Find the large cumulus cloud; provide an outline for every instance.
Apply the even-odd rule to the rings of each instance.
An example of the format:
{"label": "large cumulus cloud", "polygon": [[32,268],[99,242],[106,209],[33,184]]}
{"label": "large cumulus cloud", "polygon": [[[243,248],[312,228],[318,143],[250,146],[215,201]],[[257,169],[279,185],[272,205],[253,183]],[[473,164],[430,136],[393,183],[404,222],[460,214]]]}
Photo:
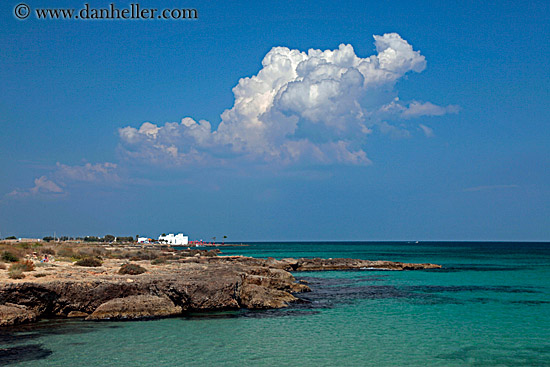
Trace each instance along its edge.
{"label": "large cumulus cloud", "polygon": [[396,82],[409,72],[422,72],[426,66],[425,58],[396,33],[374,36],[377,54],[364,58],[358,57],[351,45],[340,45],[338,49],[324,51],[312,49],[306,52],[276,46],[268,52],[257,75],[241,79],[233,89],[235,99],[233,107],[223,112],[219,126],[214,130],[208,121],[199,121],[186,117],[180,123],[172,122],[161,125],[145,122],[138,128],[129,126],[119,129],[120,150],[125,157],[163,164],[187,165],[201,163],[221,163],[234,158],[290,164],[298,162],[364,164],[370,163],[365,150],[367,136],[376,128],[381,134],[399,129],[392,125],[392,121],[402,121],[421,116],[440,115],[457,111],[455,106],[442,107],[428,102],[410,101],[404,104],[400,101],[394,88]]}

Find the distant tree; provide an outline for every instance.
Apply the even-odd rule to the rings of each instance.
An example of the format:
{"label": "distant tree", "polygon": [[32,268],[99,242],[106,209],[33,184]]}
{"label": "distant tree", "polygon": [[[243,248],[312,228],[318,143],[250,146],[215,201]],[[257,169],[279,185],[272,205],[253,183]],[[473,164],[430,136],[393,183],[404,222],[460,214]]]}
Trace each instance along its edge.
{"label": "distant tree", "polygon": [[14,236],[10,236],[5,238],[7,239],[5,240],[14,240],[18,238]]}
{"label": "distant tree", "polygon": [[162,236],[166,236],[166,234],[164,233],[162,233]]}
{"label": "distant tree", "polygon": [[105,235],[104,238],[104,242],[113,242],[115,240],[115,236],[111,235]]}
{"label": "distant tree", "polygon": [[225,235],[223,236],[223,240],[222,244],[224,244],[226,239],[227,239],[227,235]]}
{"label": "distant tree", "polygon": [[139,235],[135,235],[135,240],[137,243],[139,236]]}
{"label": "distant tree", "polygon": [[67,236],[63,236],[58,239],[61,241],[68,241],[69,239],[69,237]]}
{"label": "distant tree", "polygon": [[116,242],[131,242],[135,239],[131,236],[120,236],[116,238]]}
{"label": "distant tree", "polygon": [[43,237],[43,241],[48,242],[53,241],[54,239],[54,238],[50,236],[45,236],[47,237]]}

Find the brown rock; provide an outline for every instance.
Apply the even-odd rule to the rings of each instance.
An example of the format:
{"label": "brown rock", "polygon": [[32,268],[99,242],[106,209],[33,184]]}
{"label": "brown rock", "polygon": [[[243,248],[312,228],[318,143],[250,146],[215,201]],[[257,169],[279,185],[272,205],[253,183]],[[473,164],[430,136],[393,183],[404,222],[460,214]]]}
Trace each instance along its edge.
{"label": "brown rock", "polygon": [[0,305],[0,326],[5,326],[18,324],[35,321],[37,316],[35,312],[31,310],[29,310],[24,306],[13,304],[9,304]]}
{"label": "brown rock", "polygon": [[151,317],[165,317],[180,314],[182,310],[181,306],[175,306],[173,302],[167,298],[147,295],[140,295],[136,296],[131,296],[123,298],[117,298],[106,302],[101,305],[90,315],[85,320],[124,319],[135,319]]}
{"label": "brown rock", "polygon": [[132,278],[133,282],[127,282],[130,277],[116,274],[121,263],[116,260],[104,260],[105,271],[90,273],[78,267],[56,267],[51,275],[23,282],[6,279],[0,283],[0,325],[8,325],[30,321],[42,316],[66,315],[70,317],[86,317],[90,319],[119,318],[133,318],[174,315],[186,311],[195,311],[248,308],[275,308],[284,307],[297,299],[292,293],[311,291],[307,285],[297,282],[290,271],[336,270],[369,268],[395,270],[433,269],[441,266],[432,264],[416,264],[348,259],[261,259],[238,256],[218,257],[197,256],[175,260],[167,264],[152,267],[146,262],[141,263],[148,268],[148,272]]}
{"label": "brown rock", "polygon": [[338,270],[367,269],[396,270],[411,270],[434,269],[442,268],[440,265],[432,264],[416,264],[385,261],[376,261],[353,259],[344,258],[326,259],[315,258],[311,259],[302,258],[291,264],[295,271],[315,271]]}
{"label": "brown rock", "polygon": [[252,284],[245,284],[242,288],[240,294],[241,305],[246,308],[257,309],[280,308],[287,307],[289,303],[297,300],[297,298],[291,294],[287,292],[258,285]]}
{"label": "brown rock", "polygon": [[85,312],[77,311],[70,311],[67,315],[68,318],[74,318],[85,317],[89,316],[89,314]]}

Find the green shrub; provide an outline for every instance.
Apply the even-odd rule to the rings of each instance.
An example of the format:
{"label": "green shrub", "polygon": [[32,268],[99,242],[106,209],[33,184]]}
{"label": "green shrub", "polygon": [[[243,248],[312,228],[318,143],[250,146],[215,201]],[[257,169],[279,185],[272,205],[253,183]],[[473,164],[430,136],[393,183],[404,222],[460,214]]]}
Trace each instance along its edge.
{"label": "green shrub", "polygon": [[56,251],[52,248],[47,247],[45,248],[40,249],[40,253],[44,255],[44,254],[51,255],[56,255]]}
{"label": "green shrub", "polygon": [[133,257],[136,257],[136,253],[135,251],[131,252],[133,251],[126,251],[126,250],[122,252],[122,258],[126,258],[129,259]]}
{"label": "green shrub", "polygon": [[5,262],[15,262],[19,261],[19,257],[11,252],[7,251],[4,251],[2,254],[2,260]]}
{"label": "green shrub", "polygon": [[128,263],[123,265],[122,265],[118,272],[119,274],[132,275],[136,275],[141,274],[146,272],[147,270],[139,265],[135,264]]}
{"label": "green shrub", "polygon": [[23,243],[19,243],[17,246],[23,249],[29,249],[31,248],[31,244],[27,242],[21,242]]}
{"label": "green shrub", "polygon": [[104,255],[106,251],[104,249],[97,247],[93,249],[93,253],[96,257],[100,258],[98,257],[104,256]]}
{"label": "green shrub", "polygon": [[22,270],[20,269],[10,269],[9,273],[8,274],[9,278],[14,279],[20,279],[25,278],[25,275],[24,275]]}
{"label": "green shrub", "polygon": [[74,250],[71,248],[64,247],[59,250],[57,254],[60,258],[61,257],[73,258],[77,256]]}
{"label": "green shrub", "polygon": [[102,265],[102,263],[99,259],[91,257],[87,257],[77,261],[77,262],[74,264],[78,266],[93,267],[98,267]]}
{"label": "green shrub", "polygon": [[148,251],[141,257],[145,260],[153,260],[157,258],[158,257],[158,253],[153,251]]}
{"label": "green shrub", "polygon": [[21,270],[23,272],[30,271],[34,271],[35,267],[33,262],[29,260],[25,260],[20,262],[15,263],[10,266],[9,271]]}
{"label": "green shrub", "polygon": [[109,258],[119,259],[123,257],[122,252],[121,250],[117,249],[116,249],[107,254],[109,255]]}
{"label": "green shrub", "polygon": [[165,264],[167,261],[168,260],[164,257],[159,257],[157,258],[152,260],[151,263],[152,265]]}

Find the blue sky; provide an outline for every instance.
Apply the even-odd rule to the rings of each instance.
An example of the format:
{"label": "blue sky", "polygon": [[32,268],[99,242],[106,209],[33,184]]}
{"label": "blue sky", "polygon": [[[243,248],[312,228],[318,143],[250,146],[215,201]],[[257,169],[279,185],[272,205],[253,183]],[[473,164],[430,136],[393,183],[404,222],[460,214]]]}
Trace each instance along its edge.
{"label": "blue sky", "polygon": [[[517,2],[357,1],[343,3],[324,1],[262,2],[185,2],[199,11],[199,20],[104,21],[16,19],[12,12],[18,1],[1,4],[0,36],[2,93],[0,100],[0,236],[44,236],[52,233],[72,235],[137,234],[156,236],[163,232],[184,231],[194,239],[226,236],[235,241],[262,240],[550,240],[549,4],[542,1]],[[82,7],[84,3],[27,1],[30,7]],[[140,1],[142,7],[162,8],[181,7],[181,2]],[[99,2],[89,1],[90,6],[104,6]],[[114,3],[121,9],[128,3]]]}

